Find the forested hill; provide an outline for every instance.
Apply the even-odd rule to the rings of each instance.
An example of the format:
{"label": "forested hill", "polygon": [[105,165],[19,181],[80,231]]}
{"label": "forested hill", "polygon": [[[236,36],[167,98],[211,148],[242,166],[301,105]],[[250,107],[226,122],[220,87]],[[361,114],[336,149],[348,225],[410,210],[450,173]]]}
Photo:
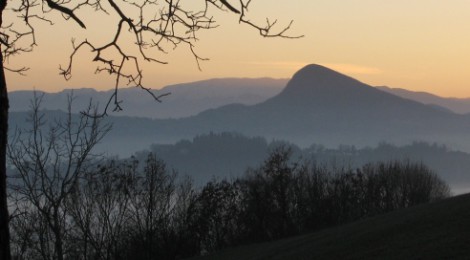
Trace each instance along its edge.
{"label": "forested hill", "polygon": [[392,160],[421,162],[428,166],[449,183],[455,192],[459,193],[464,192],[463,187],[467,187],[470,182],[470,154],[451,150],[441,145],[416,142],[401,146],[383,143],[373,147],[361,148],[343,145],[333,149],[316,144],[312,144],[307,148],[301,148],[293,144],[281,141],[268,141],[264,138],[258,137],[248,137],[233,133],[213,133],[205,135],[200,135],[192,139],[186,139],[178,142],[173,145],[167,144],[155,144],[150,146],[148,150],[136,153],[137,157],[143,160],[146,156],[146,153],[150,151],[162,159],[171,167],[175,169],[181,174],[191,175],[197,183],[203,184],[214,177],[220,179],[241,176],[248,167],[254,168],[260,165],[271,150],[283,144],[291,147],[295,159],[303,159],[313,163],[335,167],[359,167],[367,163]]}

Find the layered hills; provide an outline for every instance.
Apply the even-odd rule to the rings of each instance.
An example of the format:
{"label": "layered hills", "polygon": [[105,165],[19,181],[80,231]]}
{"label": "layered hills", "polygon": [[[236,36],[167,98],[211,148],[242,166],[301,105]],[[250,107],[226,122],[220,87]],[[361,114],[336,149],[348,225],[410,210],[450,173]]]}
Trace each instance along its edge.
{"label": "layered hills", "polygon": [[[279,94],[260,103],[248,105],[244,104],[233,104],[206,110],[197,115],[178,119],[164,119],[152,120],[143,118],[119,117],[110,117],[106,119],[114,123],[114,129],[105,140],[107,146],[118,153],[128,154],[154,143],[168,143],[210,132],[237,132],[250,136],[262,136],[271,139],[281,139],[293,142],[302,147],[315,143],[336,147],[341,144],[362,146],[375,145],[379,142],[386,141],[398,144],[409,143],[416,140],[443,143],[454,149],[470,151],[470,139],[468,135],[470,128],[470,117],[453,113],[432,105],[427,105],[391,94],[365,84],[347,76],[318,65],[309,65],[298,71]],[[22,117],[17,113],[16,118]]]}
{"label": "layered hills", "polygon": [[264,102],[250,106],[242,105],[230,105],[200,113],[199,115],[175,122],[175,130],[182,129],[182,125],[189,124],[191,129],[199,132],[216,131],[236,131],[251,135],[260,135],[270,138],[283,138],[298,144],[303,145],[314,142],[335,146],[341,144],[372,145],[380,141],[407,142],[414,140],[422,140],[443,142],[449,144],[456,144],[456,137],[466,136],[470,127],[470,122],[469,118],[429,105],[424,104],[390,94],[367,85],[347,76],[318,65],[309,65],[297,72],[281,93]]}

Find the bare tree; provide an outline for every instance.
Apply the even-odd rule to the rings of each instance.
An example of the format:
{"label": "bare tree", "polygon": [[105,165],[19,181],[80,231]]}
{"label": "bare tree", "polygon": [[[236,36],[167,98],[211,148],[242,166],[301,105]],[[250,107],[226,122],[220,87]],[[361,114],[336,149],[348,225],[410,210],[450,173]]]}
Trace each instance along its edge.
{"label": "bare tree", "polygon": [[[167,170],[164,162],[150,154],[142,167],[136,159],[126,162],[110,161],[85,174],[76,187],[72,195],[68,201],[67,208],[71,218],[71,225],[72,241],[75,246],[74,257],[78,259],[173,259],[177,256],[193,256],[199,254],[199,242],[196,228],[197,224],[196,195],[191,183],[186,179],[177,181],[175,172]],[[23,236],[18,245],[26,244]]]}
{"label": "bare tree", "polygon": [[[6,159],[8,123],[8,117],[9,103],[6,84],[5,74],[3,66],[4,62],[4,55],[3,53],[4,45],[2,42],[0,45],[0,87],[0,259],[11,260],[9,225],[9,217],[7,197],[6,177],[7,179]],[[7,2],[6,0],[0,0],[0,28],[3,28],[3,15]]]}
{"label": "bare tree", "polygon": [[208,252],[212,252],[236,243],[235,241],[237,232],[242,232],[240,227],[237,225],[239,221],[240,209],[241,204],[240,199],[240,191],[238,188],[238,183],[231,183],[224,180],[219,182],[214,180],[206,184],[200,192],[198,199],[199,209],[199,220],[198,222],[200,227],[202,250]]}
{"label": "bare tree", "polygon": [[[52,25],[54,21],[54,14],[60,14],[66,20],[71,21],[85,30],[91,24],[86,21],[86,17],[81,17],[79,10],[90,9],[105,15],[113,15],[118,17],[115,21],[115,33],[107,42],[100,44],[85,40],[78,42],[73,41],[73,49],[68,64],[60,69],[65,79],[71,79],[74,58],[82,48],[88,48],[95,55],[92,61],[101,64],[97,67],[96,72],[104,72],[115,75],[115,90],[101,115],[105,115],[111,104],[114,110],[122,110],[118,94],[119,87],[124,84],[137,86],[148,92],[157,102],[168,93],[156,94],[142,84],[143,73],[139,65],[140,60],[164,64],[168,62],[157,57],[154,53],[161,54],[180,46],[185,46],[189,49],[199,66],[199,61],[206,60],[195,52],[195,44],[198,39],[198,31],[214,29],[218,25],[211,14],[212,10],[226,10],[239,17],[239,22],[255,29],[264,37],[273,37],[296,38],[285,34],[290,28],[292,21],[286,26],[276,29],[277,21],[271,21],[267,18],[265,25],[260,25],[250,20],[248,9],[253,0],[242,0],[229,2],[225,0],[210,0],[190,1],[200,5],[200,8],[191,7],[179,0],[139,0],[135,1],[115,0],[81,0],[77,1],[59,0],[0,0],[0,133],[0,255],[4,259],[10,259],[8,220],[8,211],[6,195],[6,156],[8,121],[8,105],[7,85],[4,72],[6,70],[22,74],[27,71],[28,67],[12,68],[5,66],[5,61],[10,57],[19,53],[32,51],[37,44],[34,23],[41,22]],[[17,21],[4,21],[7,12],[12,12]],[[137,52],[128,52],[125,45],[133,45],[137,47]],[[126,41],[125,34],[133,36],[131,42]]]}
{"label": "bare tree", "polygon": [[[200,68],[200,61],[208,60],[195,52],[195,46],[200,31],[213,29],[218,26],[212,14],[212,10],[228,11],[238,16],[240,23],[245,24],[258,30],[261,36],[266,37],[299,38],[285,34],[291,27],[292,21],[286,26],[276,29],[277,21],[270,21],[268,18],[263,26],[251,21],[248,12],[252,0],[239,0],[236,6],[224,0],[200,0],[189,4],[179,0],[139,0],[135,1],[97,0],[68,1],[64,0],[19,0],[10,2],[10,10],[18,13],[23,26],[5,25],[0,32],[0,42],[2,46],[2,55],[6,58],[19,53],[32,51],[37,44],[34,23],[41,22],[53,24],[53,13],[60,13],[65,19],[75,22],[80,28],[87,29],[86,18],[80,17],[79,12],[83,9],[91,9],[104,15],[112,15],[116,17],[113,22],[115,26],[113,35],[108,41],[97,43],[87,39],[79,41],[72,40],[73,50],[66,65],[60,68],[60,72],[67,81],[72,77],[74,59],[84,47],[94,54],[93,62],[98,62],[96,73],[105,72],[115,76],[115,90],[105,107],[103,114],[107,112],[110,104],[114,110],[122,110],[118,96],[118,90],[121,85],[129,85],[139,87],[148,92],[156,101],[161,102],[161,98],[169,93],[157,94],[142,84],[143,74],[139,64],[143,61],[164,64],[169,62],[158,56],[181,46],[187,47]],[[3,67],[7,70],[22,73],[26,71],[28,67],[16,68]],[[129,45],[135,45],[135,49],[130,51]]]}
{"label": "bare tree", "polygon": [[72,237],[74,246],[75,258],[80,259],[117,259],[119,248],[123,246],[123,238],[128,231],[128,223],[129,207],[131,200],[131,194],[137,167],[137,162],[121,163],[112,160],[102,165],[98,165],[98,167],[86,172],[77,184],[67,202],[66,208],[67,208],[71,217],[71,223],[73,232]]}
{"label": "bare tree", "polygon": [[131,192],[130,215],[130,224],[133,230],[133,236],[140,247],[139,254],[133,254],[140,259],[154,259],[159,252],[159,248],[155,246],[169,225],[174,204],[171,200],[175,200],[176,186],[175,184],[176,172],[171,173],[167,170],[164,162],[158,159],[150,153],[145,164],[144,170],[144,174],[135,176]]}
{"label": "bare tree", "polygon": [[[60,119],[51,125],[49,129],[46,120],[39,110],[41,99],[36,97],[32,103],[32,110],[30,120],[31,128],[26,130],[17,132],[8,148],[8,157],[15,169],[19,180],[12,183],[12,190],[11,194],[14,202],[15,215],[26,220],[35,217],[35,223],[29,227],[28,232],[33,232],[38,239],[38,251],[43,259],[63,259],[68,253],[69,244],[66,243],[68,225],[69,225],[67,210],[65,204],[68,198],[73,191],[79,179],[90,165],[94,157],[91,153],[92,149],[110,129],[110,125],[103,125],[98,118],[93,118],[83,115],[73,116],[71,111],[72,97],[70,97],[68,111],[66,118]],[[90,107],[86,112],[93,114]]]}

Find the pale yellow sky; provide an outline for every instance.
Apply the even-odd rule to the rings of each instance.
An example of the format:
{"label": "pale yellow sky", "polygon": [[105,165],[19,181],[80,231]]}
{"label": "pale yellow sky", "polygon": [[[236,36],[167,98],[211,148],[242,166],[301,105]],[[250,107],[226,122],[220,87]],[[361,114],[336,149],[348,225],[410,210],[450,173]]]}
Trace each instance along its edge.
{"label": "pale yellow sky", "polygon": [[[280,24],[287,24],[291,19],[295,20],[291,35],[304,34],[305,38],[294,40],[261,38],[255,30],[243,25],[239,25],[235,16],[220,12],[212,13],[221,26],[214,30],[200,33],[196,49],[200,55],[212,59],[201,64],[203,70],[199,71],[189,51],[183,48],[166,55],[156,54],[171,63],[167,65],[153,64],[143,64],[145,86],[159,88],[169,84],[219,77],[263,77],[288,78],[305,64],[314,63],[325,65],[372,85],[384,85],[434,93],[444,96],[470,97],[470,1],[466,0],[396,0],[392,1],[366,0],[253,0],[252,13],[253,20],[263,21],[265,17],[278,18]],[[107,23],[95,14],[83,13],[90,19],[84,19],[89,29],[84,31],[71,22],[64,23],[60,18],[54,26],[38,24],[38,46],[33,53],[27,53],[10,59],[10,66],[25,64],[31,68],[26,77],[7,73],[9,90],[36,89],[55,91],[65,88],[91,87],[103,90],[113,88],[113,79],[94,74],[96,65],[90,62],[92,55],[84,51],[80,52],[82,57],[76,64],[72,80],[64,81],[58,73],[59,64],[65,64],[71,51],[71,38],[100,39],[112,33],[112,28],[99,25]]]}

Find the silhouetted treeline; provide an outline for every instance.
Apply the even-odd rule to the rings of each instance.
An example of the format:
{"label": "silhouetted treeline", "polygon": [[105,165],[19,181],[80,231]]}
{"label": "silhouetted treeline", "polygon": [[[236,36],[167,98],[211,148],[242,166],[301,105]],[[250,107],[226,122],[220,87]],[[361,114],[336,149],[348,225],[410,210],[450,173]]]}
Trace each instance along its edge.
{"label": "silhouetted treeline", "polygon": [[[226,240],[221,240],[215,244],[235,244],[239,242],[270,240],[345,223],[365,217],[387,212],[397,209],[428,202],[448,196],[449,192],[448,186],[424,165],[407,162],[396,162],[369,164],[355,170],[348,168],[340,167],[330,170],[323,166],[301,163],[292,163],[289,149],[283,147],[273,150],[260,168],[249,170],[245,176],[230,183],[225,181],[217,182],[210,182],[202,191],[217,196],[221,196],[216,192],[211,193],[207,191],[219,187],[224,190],[230,190],[229,194],[238,199],[236,205],[231,206],[231,212],[226,212],[224,208],[217,205],[221,201],[228,201],[226,197],[211,198],[215,205],[205,207],[217,209],[211,216],[223,216],[224,214],[236,219],[237,224],[238,236],[234,236],[232,232],[227,232]],[[223,218],[214,217],[213,222],[220,223]],[[230,241],[231,237],[236,239]]]}
{"label": "silhouetted treeline", "polygon": [[[197,189],[188,178],[177,178],[176,173],[168,169],[163,161],[150,154],[144,164],[134,160],[123,162],[112,161],[82,168],[84,172],[74,182],[68,193],[64,193],[60,201],[51,201],[52,211],[47,211],[44,204],[48,200],[28,201],[29,196],[20,193],[14,205],[16,216],[11,219],[13,248],[17,259],[176,259],[208,253],[229,246],[276,239],[329,227],[394,210],[440,199],[449,196],[449,187],[424,165],[403,161],[369,164],[359,168],[337,167],[333,169],[292,158],[291,150],[284,145],[273,150],[258,168],[247,170],[244,176],[231,181],[223,180],[213,180]],[[12,191],[27,193],[28,189]],[[38,176],[38,182],[47,176]],[[37,207],[31,203],[39,203],[42,207]],[[52,185],[51,189],[61,188]]]}

